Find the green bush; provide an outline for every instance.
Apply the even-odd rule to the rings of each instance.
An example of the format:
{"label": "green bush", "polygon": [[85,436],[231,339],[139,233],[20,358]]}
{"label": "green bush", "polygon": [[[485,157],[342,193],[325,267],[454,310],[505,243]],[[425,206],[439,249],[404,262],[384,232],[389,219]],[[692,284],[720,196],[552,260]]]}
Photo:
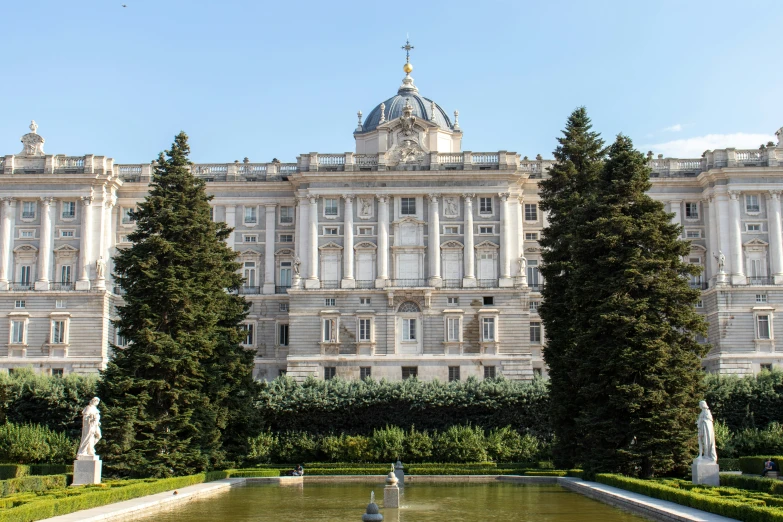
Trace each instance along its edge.
{"label": "green bush", "polygon": [[406,432],[400,427],[387,425],[386,427],[373,430],[370,442],[370,446],[373,456],[376,461],[395,461],[399,459],[405,458],[405,442]]}
{"label": "green bush", "polygon": [[783,481],[772,479],[763,478],[758,476],[744,475],[722,474],[720,477],[720,485],[724,486],[779,495],[783,495]]}
{"label": "green bush", "polygon": [[767,456],[755,456],[739,457],[739,467],[743,474],[752,475],[761,475],[764,470],[764,463],[770,458],[777,464],[779,469],[783,469],[783,456],[765,455]]}
{"label": "green bush", "polygon": [[474,462],[487,460],[486,442],[483,429],[477,426],[451,426],[446,430],[438,434],[433,448],[434,456],[438,459],[448,462]]}
{"label": "green bush", "polygon": [[234,478],[247,478],[270,477],[278,477],[281,475],[280,470],[267,469],[263,469],[247,470],[241,469],[239,470],[228,470],[227,472],[229,477]]}
{"label": "green bush", "polygon": [[433,454],[433,441],[431,436],[426,432],[418,431],[412,426],[405,435],[403,460],[407,462],[425,462],[431,458]]}
{"label": "green bush", "polygon": [[246,461],[248,463],[257,464],[270,463],[272,454],[277,438],[270,430],[261,432],[257,437],[250,438],[249,443],[249,452]]}
{"label": "green bush", "polygon": [[316,459],[318,455],[318,444],[314,436],[310,434],[302,432],[285,432],[277,435],[276,439],[271,450],[271,459],[275,462],[303,462]]}
{"label": "green bush", "polygon": [[55,432],[44,426],[34,425],[17,425],[9,423],[0,426],[0,461],[22,463],[26,464],[35,463],[61,463],[72,459],[76,452],[77,445],[75,441],[70,439],[63,432]]}
{"label": "green bush", "polygon": [[27,465],[17,464],[0,464],[0,480],[4,480],[13,478],[17,478],[27,476],[31,474],[31,466]]}
{"label": "green bush", "polygon": [[740,471],[740,463],[739,459],[731,458],[719,458],[718,461],[720,471]]}
{"label": "green bush", "polygon": [[19,493],[26,492],[34,492],[45,491],[57,488],[63,488],[67,486],[67,475],[61,475],[39,476],[28,476],[0,481],[0,496],[5,497]]}
{"label": "green bush", "polygon": [[568,472],[560,470],[561,471],[553,470],[532,470],[530,471],[525,471],[524,474],[526,476],[544,476],[561,477],[568,476]]}
{"label": "green bush", "polygon": [[521,460],[532,460],[538,455],[539,449],[539,442],[536,438],[529,434],[522,435],[509,427],[495,428],[490,431],[486,438],[487,453],[489,458],[497,462],[513,462]]}

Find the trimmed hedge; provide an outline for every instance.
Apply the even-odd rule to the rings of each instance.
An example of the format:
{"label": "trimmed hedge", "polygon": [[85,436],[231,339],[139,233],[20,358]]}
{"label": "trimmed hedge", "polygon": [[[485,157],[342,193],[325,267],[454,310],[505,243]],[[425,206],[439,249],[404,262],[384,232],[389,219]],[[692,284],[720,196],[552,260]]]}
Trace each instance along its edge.
{"label": "trimmed hedge", "polygon": [[783,495],[783,481],[774,479],[762,478],[758,476],[748,475],[736,475],[724,474],[720,476],[721,486],[724,486],[779,495]]}
{"label": "trimmed hedge", "polygon": [[538,476],[559,477],[563,477],[568,476],[569,472],[567,471],[556,471],[546,470],[542,471],[538,470],[531,471],[525,471],[524,474],[526,476]]}
{"label": "trimmed hedge", "polygon": [[13,478],[17,478],[27,476],[31,474],[31,468],[29,465],[15,464],[0,464],[0,480],[5,480]]}
{"label": "trimmed hedge", "polygon": [[0,481],[0,496],[5,497],[24,492],[33,492],[46,491],[52,489],[63,488],[68,485],[69,479],[67,475],[63,474],[61,475],[39,476],[28,476]]}
{"label": "trimmed hedge", "polygon": [[[655,498],[673,502],[686,506],[746,522],[783,522],[783,510],[773,507],[765,506],[764,500],[749,498],[738,499],[723,497],[719,494],[705,494],[708,489],[700,488],[683,489],[664,483],[626,477],[620,475],[606,474],[598,474],[595,481],[611,486],[616,487]],[[742,490],[735,490],[737,494],[741,494]]]}
{"label": "trimmed hedge", "polygon": [[740,466],[740,460],[733,458],[719,458],[718,461],[720,471],[741,471]]}
{"label": "trimmed hedge", "polygon": [[279,477],[281,474],[280,470],[272,469],[265,469],[251,470],[253,469],[246,470],[243,469],[239,470],[227,470],[228,476],[232,478],[248,478],[271,477]]}
{"label": "trimmed hedge", "polygon": [[[764,464],[770,457],[769,455],[765,456],[757,456],[739,457],[739,468],[743,474],[756,475],[761,475],[764,470]],[[783,456],[771,456],[771,458],[774,462],[778,464],[779,470],[783,464]]]}
{"label": "trimmed hedge", "polygon": [[164,479],[151,479],[128,481],[109,482],[100,485],[54,490],[38,497],[32,497],[28,494],[12,497],[7,500],[26,502],[14,507],[5,505],[6,509],[0,509],[0,522],[25,522],[43,519],[141,497],[227,477],[228,473],[224,471],[215,471],[202,474]]}

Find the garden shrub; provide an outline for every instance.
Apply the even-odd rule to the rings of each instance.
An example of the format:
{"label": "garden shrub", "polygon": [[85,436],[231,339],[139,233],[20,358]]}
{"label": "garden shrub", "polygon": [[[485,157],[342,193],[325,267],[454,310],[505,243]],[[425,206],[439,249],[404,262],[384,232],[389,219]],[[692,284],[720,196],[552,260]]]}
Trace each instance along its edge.
{"label": "garden shrub", "polygon": [[248,463],[257,464],[270,463],[272,454],[277,438],[271,431],[267,430],[260,433],[258,436],[250,438],[249,443],[249,450],[246,461]]}
{"label": "garden shrub", "polygon": [[539,443],[537,439],[529,434],[522,435],[516,431],[507,426],[502,428],[495,428],[490,431],[486,438],[486,447],[489,458],[497,462],[513,462],[521,460],[531,460],[535,458],[539,451]]}
{"label": "garden shrub", "polygon": [[318,451],[318,444],[314,436],[308,433],[300,432],[285,432],[277,435],[271,451],[271,459],[275,462],[303,462],[317,459]]}
{"label": "garden shrub", "polygon": [[71,440],[63,432],[56,432],[44,426],[34,425],[19,425],[8,423],[0,426],[0,461],[30,464],[31,463],[62,463],[72,459],[76,453],[77,445],[75,440]]}
{"label": "garden shrub", "polygon": [[428,432],[418,431],[412,426],[405,435],[403,459],[404,462],[425,462],[431,458],[433,453],[433,441]]}
{"label": "garden shrub", "polygon": [[0,480],[4,480],[13,478],[17,478],[30,475],[31,473],[31,467],[27,465],[17,464],[0,464]]}
{"label": "garden shrub", "polygon": [[764,464],[769,458],[778,464],[779,469],[783,470],[783,456],[766,455],[764,456],[748,456],[739,458],[739,467],[743,474],[760,476],[764,470]]}
{"label": "garden shrub", "polygon": [[390,426],[388,425],[383,428],[373,430],[370,442],[370,446],[373,456],[376,461],[384,461],[393,462],[405,458],[405,442],[406,434],[404,430],[397,426]]}
{"label": "garden shrub", "polygon": [[33,464],[29,466],[30,470],[29,475],[56,475],[73,473],[73,464]]}
{"label": "garden shrub", "polygon": [[437,435],[433,449],[434,455],[436,458],[445,462],[479,462],[487,460],[486,442],[484,432],[479,426],[452,426]]}

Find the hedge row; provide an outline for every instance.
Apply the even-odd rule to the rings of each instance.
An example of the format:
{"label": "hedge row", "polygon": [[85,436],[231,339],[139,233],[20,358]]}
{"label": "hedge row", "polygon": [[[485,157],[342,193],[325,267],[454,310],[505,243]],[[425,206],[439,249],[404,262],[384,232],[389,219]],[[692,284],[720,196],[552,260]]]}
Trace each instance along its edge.
{"label": "hedge row", "polygon": [[771,458],[778,466],[780,470],[783,465],[783,456],[748,456],[748,457],[739,457],[739,468],[742,473],[748,475],[761,475],[764,470],[764,463]]}
{"label": "hedge row", "polygon": [[750,498],[740,500],[702,493],[698,489],[690,490],[682,489],[658,482],[632,478],[611,474],[598,474],[595,481],[611,486],[659,499],[673,502],[686,506],[746,522],[783,522],[783,510],[773,507],[765,507],[764,501]]}
{"label": "hedge row", "polygon": [[73,465],[59,464],[35,464],[31,465],[17,464],[0,464],[0,480],[30,476],[59,475],[69,474],[73,472]]}
{"label": "hedge row", "polygon": [[274,469],[261,469],[251,470],[253,469],[246,470],[227,470],[227,475],[232,478],[247,478],[270,477],[279,477],[281,474],[280,470]]}
{"label": "hedge row", "polygon": [[63,490],[56,490],[33,499],[26,494],[18,500],[29,500],[21,505],[0,510],[0,522],[25,522],[43,519],[123,501],[176,489],[200,483],[227,477],[228,472],[221,471],[174,478],[113,482],[95,486],[85,486]]}
{"label": "hedge row", "polygon": [[754,475],[735,475],[725,474],[720,477],[721,486],[732,487],[742,489],[767,493],[777,495],[783,495],[783,481],[774,479],[764,478]]}
{"label": "hedge row", "polygon": [[719,466],[721,472],[726,471],[741,471],[740,466],[740,460],[735,458],[719,458],[718,462]]}
{"label": "hedge row", "polygon": [[64,475],[36,476],[30,476],[5,480],[0,481],[0,496],[6,497],[24,492],[37,492],[66,487],[70,481],[70,476]]}

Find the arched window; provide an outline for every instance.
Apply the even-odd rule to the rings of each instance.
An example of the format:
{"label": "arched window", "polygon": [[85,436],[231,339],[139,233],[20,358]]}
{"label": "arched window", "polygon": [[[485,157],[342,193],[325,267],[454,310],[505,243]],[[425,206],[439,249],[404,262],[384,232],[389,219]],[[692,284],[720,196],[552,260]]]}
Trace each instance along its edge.
{"label": "arched window", "polygon": [[410,301],[407,301],[402,303],[398,309],[398,312],[403,313],[419,313],[420,309],[418,305],[414,302]]}

